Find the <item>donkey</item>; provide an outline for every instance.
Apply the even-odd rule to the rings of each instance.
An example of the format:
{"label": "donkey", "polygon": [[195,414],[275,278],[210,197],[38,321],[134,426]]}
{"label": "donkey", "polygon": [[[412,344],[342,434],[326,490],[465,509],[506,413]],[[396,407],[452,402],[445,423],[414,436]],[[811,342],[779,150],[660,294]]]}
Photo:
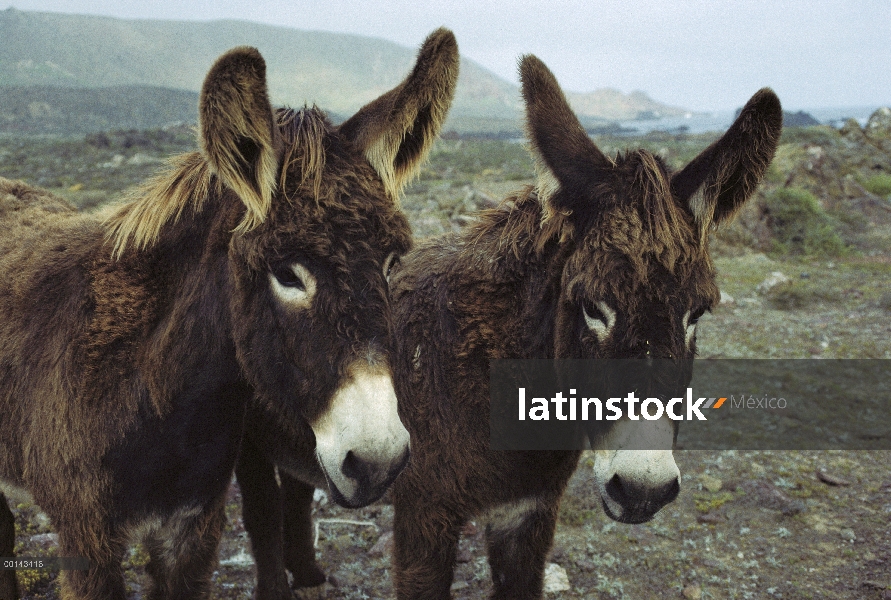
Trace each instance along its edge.
{"label": "donkey", "polygon": [[[398,598],[448,598],[461,526],[474,515],[484,519],[494,598],[541,598],[545,560],[552,542],[560,499],[580,457],[580,451],[493,451],[489,446],[489,360],[506,358],[609,359],[660,359],[688,365],[696,353],[696,322],[720,298],[708,249],[708,229],[729,219],[753,192],[773,157],[783,125],[780,103],[771,90],[763,89],[750,100],[728,132],[680,171],[672,174],[660,158],[640,149],[610,159],[588,138],[548,68],[534,56],[523,57],[520,66],[528,133],[537,168],[537,185],[513,196],[460,235],[432,240],[409,255],[392,281],[398,344],[396,371],[400,410],[413,439],[411,463],[394,485],[395,584]],[[679,494],[680,475],[670,450],[633,450],[621,444],[599,448],[593,436],[595,486],[607,515],[623,523],[643,523]],[[610,437],[633,441],[637,435],[671,449],[677,422],[619,420]],[[678,388],[690,383],[689,368]]]}
{"label": "donkey", "polygon": [[[444,29],[430,35],[409,78],[336,128],[317,108],[273,110],[268,98],[264,60],[255,48],[239,47],[221,56],[205,78],[199,104],[201,151],[174,158],[169,168],[103,218],[75,211],[67,202],[20,182],[0,180],[0,315],[0,492],[39,503],[59,535],[60,555],[86,557],[89,570],[62,572],[62,597],[68,600],[125,600],[121,560],[130,537],[143,536],[149,554],[150,598],[200,599],[208,597],[224,515],[224,498],[240,448],[247,402],[253,397],[286,426],[309,430],[316,440],[313,457],[335,497],[347,504],[362,504],[379,495],[407,462],[409,435],[398,417],[392,377],[392,327],[386,277],[387,264],[411,246],[410,227],[395,202],[401,187],[417,168],[439,130],[452,95],[454,37]],[[0,503],[0,552],[12,554],[14,525],[4,497]],[[0,598],[18,598],[14,573],[7,570],[0,579]]]}
{"label": "donkey", "polygon": [[[292,599],[285,567],[292,572],[294,587],[312,587],[324,582],[326,577],[316,563],[311,518],[311,503],[316,488],[328,488],[334,500],[344,507],[361,507],[379,499],[386,490],[389,479],[376,487],[366,486],[368,492],[345,498],[338,487],[327,485],[329,475],[313,458],[322,442],[306,421],[283,420],[267,403],[254,401],[248,404],[245,434],[235,472],[242,494],[244,527],[250,535],[258,576],[254,597],[258,600]],[[403,144],[407,148],[416,143],[413,160],[427,155],[449,108],[457,84],[459,61],[457,42],[451,32],[440,30],[430,36],[421,49],[415,73],[402,86],[406,88],[435,86],[438,90],[437,104],[426,107],[433,115],[435,126],[423,134],[409,131]],[[342,472],[359,481],[367,478],[365,466],[350,453],[343,459]],[[403,251],[389,254],[383,273],[388,280]],[[277,477],[285,489],[284,497],[289,498],[289,505],[282,512]],[[391,110],[397,111],[405,99],[393,95]],[[372,412],[361,415],[355,416],[372,422],[380,417]],[[373,162],[376,150],[372,144],[366,151]],[[347,121],[342,128],[349,133],[355,124]],[[314,394],[314,389],[302,389],[299,394]]]}
{"label": "donkey", "polygon": [[[587,136],[547,67],[534,56],[525,56],[520,66],[529,137],[537,168],[537,184],[510,197],[463,232],[432,239],[404,257],[390,278],[396,328],[396,385],[401,414],[412,437],[412,460],[391,488],[395,506],[395,581],[398,599],[449,598],[460,528],[473,516],[485,520],[494,599],[541,598],[545,560],[553,539],[560,500],[580,457],[581,451],[495,451],[490,448],[489,364],[492,359],[522,358],[656,359],[687,366],[696,354],[696,323],[720,299],[708,246],[708,230],[730,219],[754,191],[774,155],[782,127],[782,107],[771,89],[753,95],[729,131],[678,172],[672,174],[660,158],[642,149],[607,158]],[[675,422],[618,421],[606,446],[593,435],[596,491],[608,516],[625,524],[645,522],[680,493],[680,474],[670,450],[634,450],[640,438],[657,448],[671,448],[676,432]],[[286,540],[300,547],[309,544],[309,496],[283,473]],[[680,365],[680,389],[689,383],[691,371]]]}

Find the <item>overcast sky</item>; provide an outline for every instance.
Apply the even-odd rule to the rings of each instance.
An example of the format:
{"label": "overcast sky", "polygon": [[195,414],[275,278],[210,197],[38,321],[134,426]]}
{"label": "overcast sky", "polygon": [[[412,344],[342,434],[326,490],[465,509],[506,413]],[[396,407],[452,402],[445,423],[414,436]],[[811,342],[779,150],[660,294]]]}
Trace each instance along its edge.
{"label": "overcast sky", "polygon": [[584,92],[607,86],[623,91],[642,90],[657,100],[696,111],[737,108],[761,86],[772,86],[789,109],[891,104],[891,0],[521,0],[455,0],[439,8],[417,0],[230,0],[220,1],[186,0],[0,0],[0,7],[12,6],[21,10],[107,15],[116,17],[187,20],[239,19],[297,28],[353,33],[387,39],[409,47],[417,47],[429,31],[443,24],[455,31],[462,54],[515,83],[517,56],[533,52],[551,68],[565,89]]}

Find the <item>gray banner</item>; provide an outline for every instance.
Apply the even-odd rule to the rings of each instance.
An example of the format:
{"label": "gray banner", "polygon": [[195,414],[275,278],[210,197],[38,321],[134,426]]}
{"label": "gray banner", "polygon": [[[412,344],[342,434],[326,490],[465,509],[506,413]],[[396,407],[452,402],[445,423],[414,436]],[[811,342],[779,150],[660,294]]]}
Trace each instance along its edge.
{"label": "gray banner", "polygon": [[637,443],[633,436],[623,435],[620,447],[609,448],[610,430],[620,423],[642,426],[663,419],[677,426],[676,449],[813,450],[891,449],[891,360],[762,360],[738,359],[680,361],[640,360],[492,360],[490,375],[492,448],[503,450],[554,450],[592,447],[608,449],[651,449],[649,439]]}

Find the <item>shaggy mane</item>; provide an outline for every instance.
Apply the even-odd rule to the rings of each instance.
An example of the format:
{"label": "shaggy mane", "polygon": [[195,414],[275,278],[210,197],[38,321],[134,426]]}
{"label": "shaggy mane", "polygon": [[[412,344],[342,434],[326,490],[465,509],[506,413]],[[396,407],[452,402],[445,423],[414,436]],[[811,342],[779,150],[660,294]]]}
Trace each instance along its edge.
{"label": "shaggy mane", "polygon": [[[223,191],[222,183],[213,173],[205,157],[199,152],[190,152],[172,158],[162,172],[125,194],[120,206],[104,221],[107,228],[106,238],[113,243],[112,256],[118,260],[130,246],[141,252],[157,242],[165,225],[177,223],[188,206],[194,214],[201,213],[209,196],[219,196]],[[330,125],[324,114],[314,106],[299,111],[287,108],[279,109],[275,115],[284,146],[283,159],[278,182],[280,190],[285,190],[289,168],[295,165],[301,174],[300,185],[311,182],[314,197],[318,198],[325,164],[324,138]]]}

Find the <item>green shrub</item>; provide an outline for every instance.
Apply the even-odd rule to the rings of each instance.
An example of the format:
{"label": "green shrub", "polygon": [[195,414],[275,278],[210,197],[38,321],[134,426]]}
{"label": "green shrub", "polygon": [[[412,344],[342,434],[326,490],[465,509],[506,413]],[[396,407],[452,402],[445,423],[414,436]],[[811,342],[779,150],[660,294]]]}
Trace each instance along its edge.
{"label": "green shrub", "polygon": [[786,254],[800,254],[824,256],[837,256],[847,253],[847,247],[837,231],[837,223],[822,207],[816,197],[808,191],[798,188],[781,188],[766,197],[765,205],[774,239],[775,252]]}
{"label": "green shrub", "polygon": [[841,294],[836,290],[826,288],[815,283],[795,282],[775,285],[764,294],[771,307],[781,310],[794,310],[806,308],[816,304],[835,304],[842,300]]}
{"label": "green shrub", "polygon": [[864,186],[870,193],[882,196],[887,196],[891,195],[891,175],[887,174],[879,174],[872,177],[865,182]]}
{"label": "green shrub", "polygon": [[841,135],[838,131],[829,126],[813,126],[809,127],[784,127],[782,131],[780,144],[790,144],[828,146],[838,142]]}

